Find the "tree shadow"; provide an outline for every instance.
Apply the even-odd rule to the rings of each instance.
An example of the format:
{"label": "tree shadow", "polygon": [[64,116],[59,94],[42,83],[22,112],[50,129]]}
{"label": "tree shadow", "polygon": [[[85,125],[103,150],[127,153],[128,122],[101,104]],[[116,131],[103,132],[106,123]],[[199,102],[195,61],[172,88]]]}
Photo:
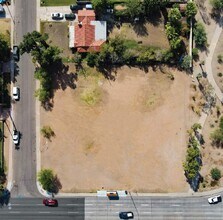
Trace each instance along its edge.
{"label": "tree shadow", "polygon": [[138,23],[134,23],[132,24],[133,28],[133,29],[137,35],[138,36],[148,36],[149,34],[144,22],[136,22]]}
{"label": "tree shadow", "polygon": [[61,188],[62,190],[62,185],[58,177],[57,178],[57,174],[54,178],[53,183],[52,193],[58,194],[56,193],[58,193]]}

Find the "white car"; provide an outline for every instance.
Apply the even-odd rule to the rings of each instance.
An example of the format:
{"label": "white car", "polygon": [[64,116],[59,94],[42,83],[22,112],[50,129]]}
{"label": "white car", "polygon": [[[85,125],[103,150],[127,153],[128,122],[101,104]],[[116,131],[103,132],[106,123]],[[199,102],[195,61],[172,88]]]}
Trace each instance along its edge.
{"label": "white car", "polygon": [[20,89],[17,87],[13,87],[13,92],[12,90],[13,98],[14,100],[18,101],[20,98]]}
{"label": "white car", "polygon": [[51,15],[52,19],[63,19],[63,17],[64,17],[62,13],[56,12],[58,13],[52,13]]}
{"label": "white car", "polygon": [[20,136],[19,131],[15,130],[13,130],[13,141],[15,145],[18,145],[19,143]]}
{"label": "white car", "polygon": [[219,195],[216,196],[208,198],[209,205],[210,204],[215,204],[219,202],[221,202],[221,196]]}

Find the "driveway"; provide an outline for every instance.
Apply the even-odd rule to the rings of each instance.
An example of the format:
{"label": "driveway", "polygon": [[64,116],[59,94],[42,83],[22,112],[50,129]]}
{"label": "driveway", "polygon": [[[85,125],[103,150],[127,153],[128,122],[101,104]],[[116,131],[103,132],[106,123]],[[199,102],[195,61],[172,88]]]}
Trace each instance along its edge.
{"label": "driveway", "polygon": [[51,13],[59,12],[63,14],[67,14],[71,13],[70,7],[68,6],[61,6],[63,7],[59,6],[60,7],[56,6],[58,7],[39,7],[38,10],[39,19],[43,21],[66,21],[66,19],[54,20],[51,18]]}

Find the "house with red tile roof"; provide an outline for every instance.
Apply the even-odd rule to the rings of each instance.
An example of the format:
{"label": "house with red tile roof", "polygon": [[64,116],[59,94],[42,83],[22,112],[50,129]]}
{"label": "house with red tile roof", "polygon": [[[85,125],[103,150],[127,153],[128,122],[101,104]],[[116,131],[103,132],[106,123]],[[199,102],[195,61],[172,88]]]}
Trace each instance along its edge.
{"label": "house with red tile roof", "polygon": [[95,14],[94,10],[88,10],[84,9],[78,11],[77,18],[78,22],[74,22],[74,24],[70,25],[69,28],[69,47],[71,48],[75,48],[78,52],[82,53],[83,52],[88,52],[92,51],[99,52],[102,46],[105,42],[107,37],[106,22],[107,21],[97,21],[95,18]]}

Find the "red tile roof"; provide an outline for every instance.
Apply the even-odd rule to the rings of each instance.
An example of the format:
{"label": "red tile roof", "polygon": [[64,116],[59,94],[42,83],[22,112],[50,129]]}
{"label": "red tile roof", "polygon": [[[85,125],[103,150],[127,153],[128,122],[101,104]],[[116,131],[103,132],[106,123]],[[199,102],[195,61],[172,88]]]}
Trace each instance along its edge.
{"label": "red tile roof", "polygon": [[75,27],[75,38],[74,47],[78,49],[77,50],[78,52],[99,51],[102,45],[105,41],[104,40],[96,41],[95,40],[95,25],[91,25],[90,23],[95,20],[95,14],[93,10],[79,10],[78,13],[78,19],[79,25],[78,23]]}

